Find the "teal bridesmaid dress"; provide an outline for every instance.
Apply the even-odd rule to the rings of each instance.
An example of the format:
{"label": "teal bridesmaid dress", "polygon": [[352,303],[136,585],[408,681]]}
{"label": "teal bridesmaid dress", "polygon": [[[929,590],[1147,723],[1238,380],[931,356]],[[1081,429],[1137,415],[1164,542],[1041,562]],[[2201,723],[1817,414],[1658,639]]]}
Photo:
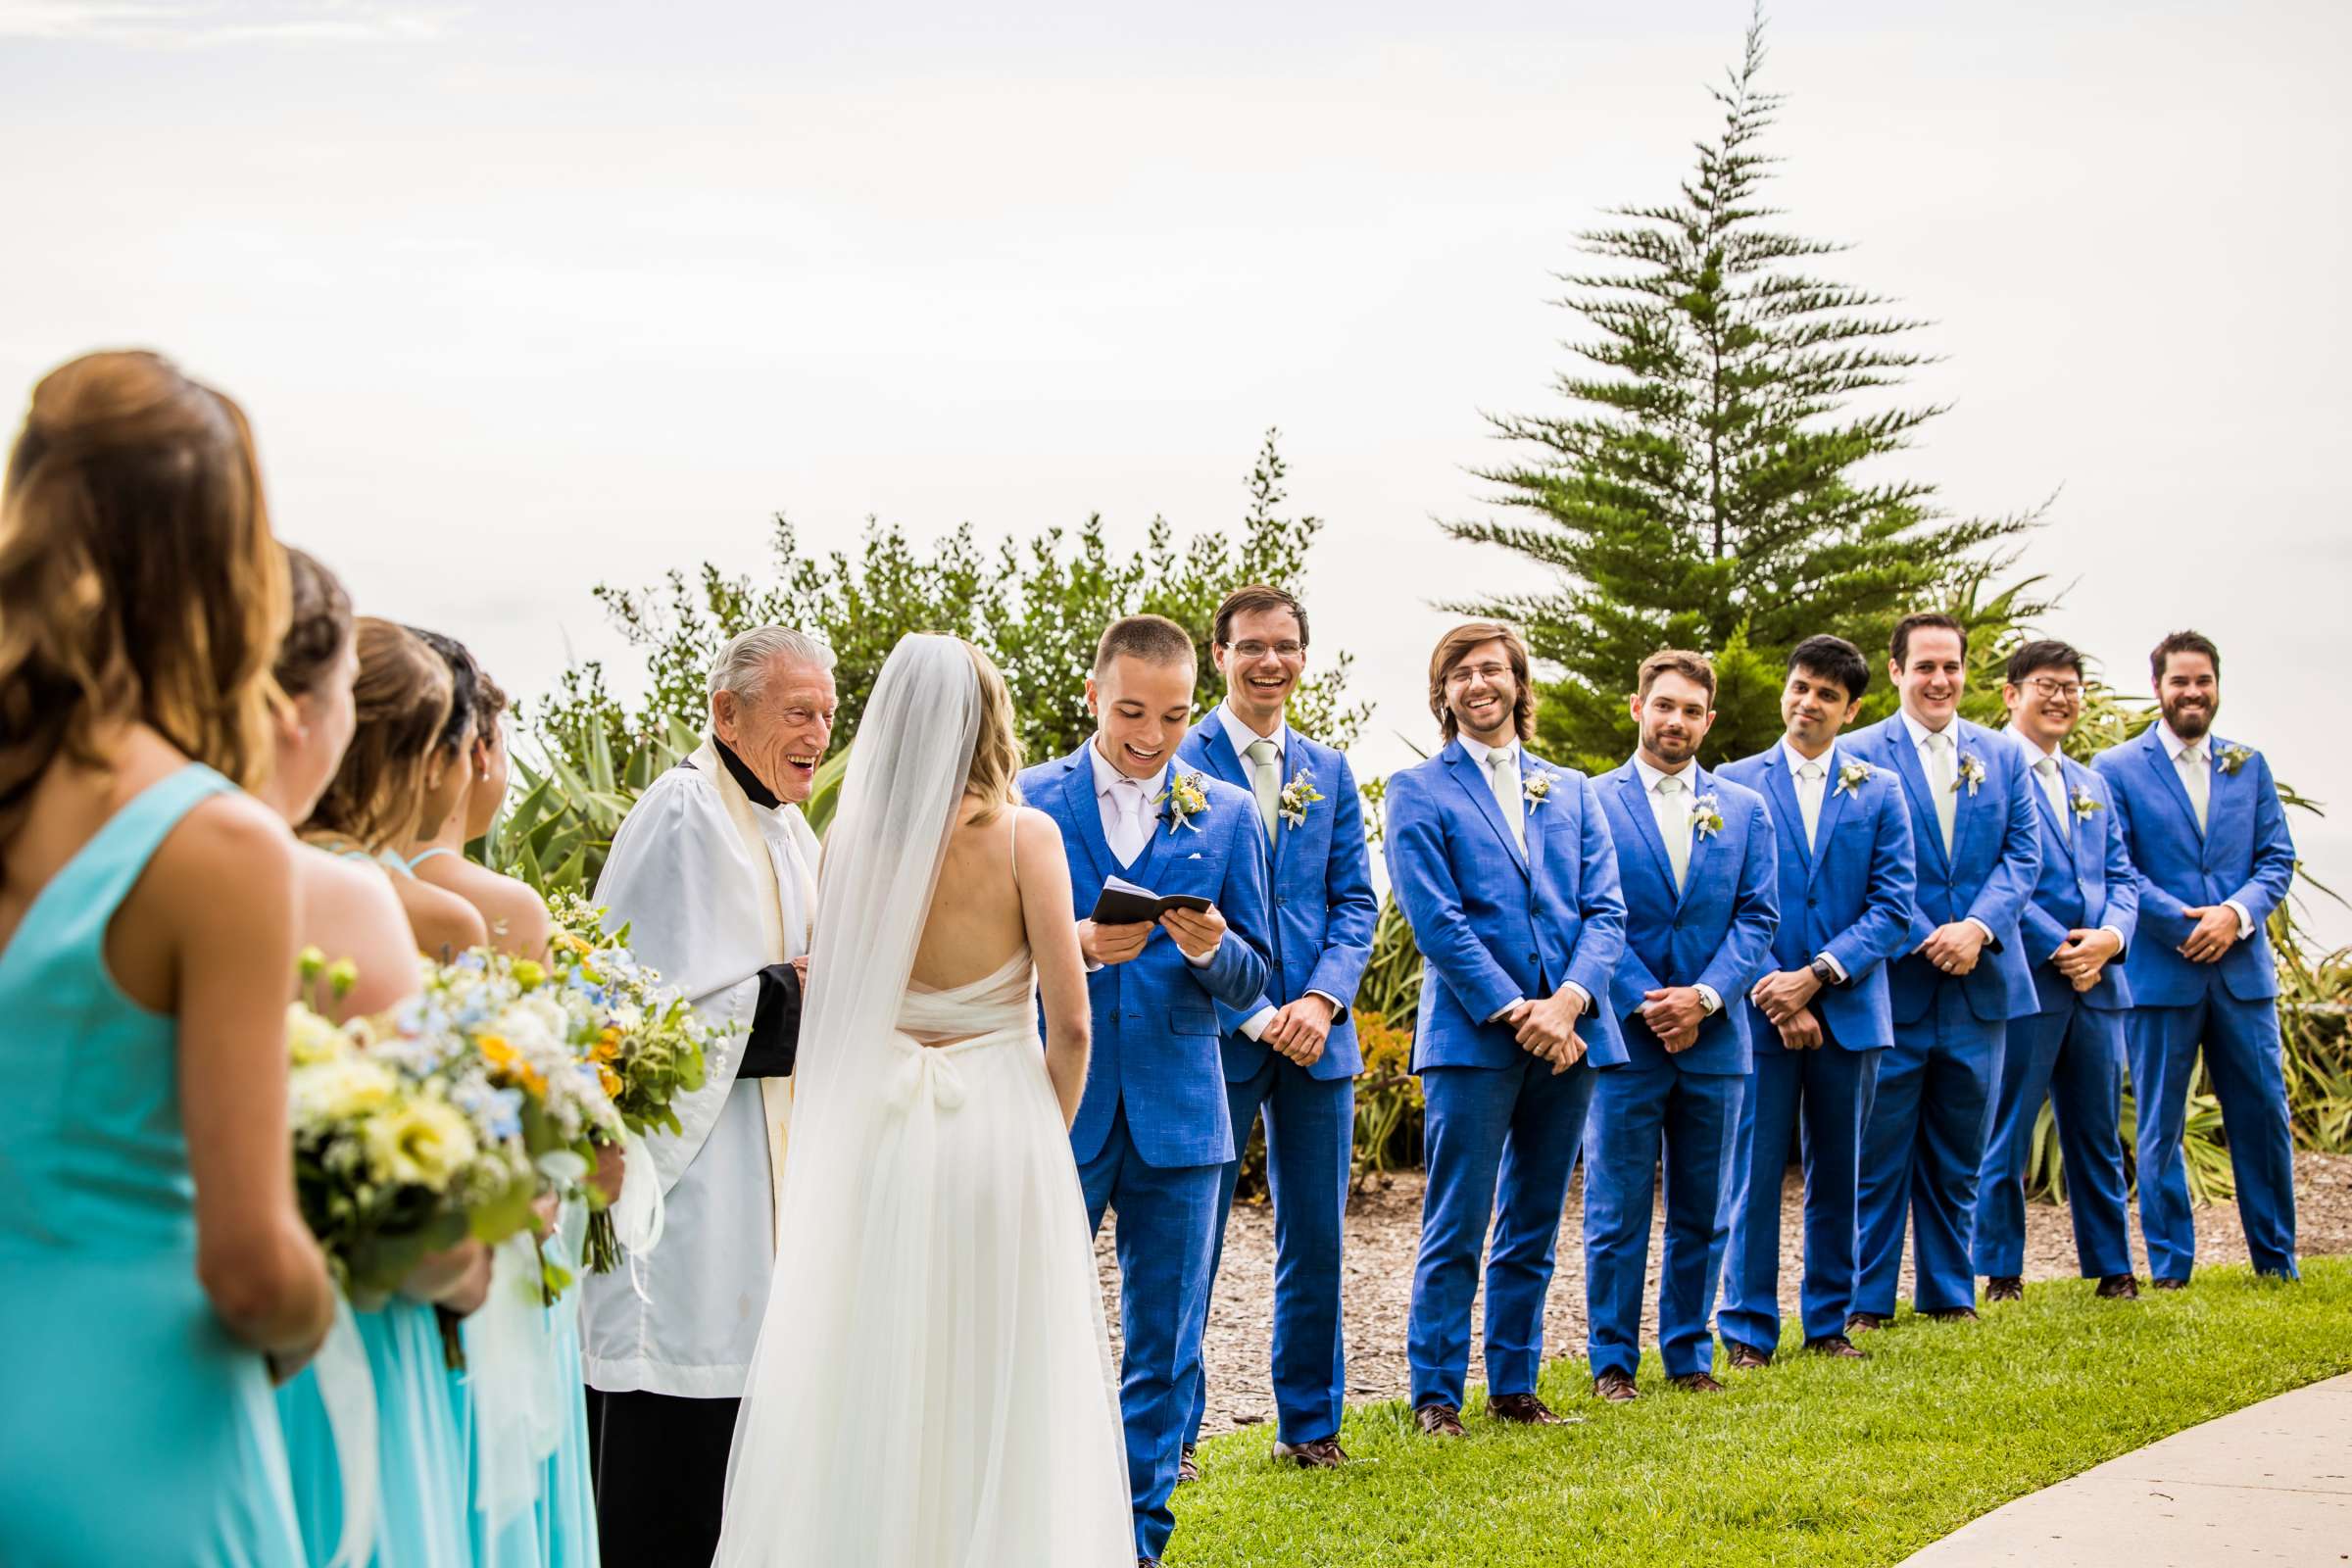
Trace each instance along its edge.
{"label": "teal bridesmaid dress", "polygon": [[[354,1313],[373,1386],[377,1422],[377,1517],[373,1562],[379,1568],[466,1568],[471,1561],[464,1512],[466,1494],[460,1436],[446,1392],[443,1348],[433,1306],[397,1298],[379,1310]],[[307,1371],[278,1391],[303,1544],[312,1568],[328,1563],[340,1544],[343,1524],[340,1467],[314,1371]]]}
{"label": "teal bridesmaid dress", "polygon": [[111,919],[167,835],[200,802],[234,786],[193,763],[152,786],[115,815],[42,890],[0,957],[0,1340],[10,1358],[0,1401],[0,1563],[295,1568],[302,1562],[283,1442],[263,1356],[231,1338],[197,1282],[194,1192],[180,1111],[175,1019],[144,1011],[122,994],[105,967],[104,943]]}
{"label": "teal bridesmaid dress", "polygon": [[[558,1396],[565,1412],[562,1440],[548,1463],[537,1511],[544,1568],[598,1568],[600,1557],[586,1419],[584,1378],[578,1318],[581,1291],[576,1283],[547,1309],[554,1346]],[[549,1246],[559,1253],[557,1260],[576,1277],[583,1274],[584,1210],[577,1203],[565,1205],[564,1222]]]}

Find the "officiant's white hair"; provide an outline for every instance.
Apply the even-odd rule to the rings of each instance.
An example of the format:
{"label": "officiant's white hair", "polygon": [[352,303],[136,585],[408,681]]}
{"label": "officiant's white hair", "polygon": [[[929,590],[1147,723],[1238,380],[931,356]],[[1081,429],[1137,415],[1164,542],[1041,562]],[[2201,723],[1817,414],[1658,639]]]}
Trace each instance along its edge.
{"label": "officiant's white hair", "polygon": [[836,665],[836,655],[829,645],[814,636],[786,627],[767,625],[747,629],[729,640],[714,661],[710,674],[709,693],[713,698],[723,690],[745,699],[755,698],[777,660],[783,659],[830,671]]}

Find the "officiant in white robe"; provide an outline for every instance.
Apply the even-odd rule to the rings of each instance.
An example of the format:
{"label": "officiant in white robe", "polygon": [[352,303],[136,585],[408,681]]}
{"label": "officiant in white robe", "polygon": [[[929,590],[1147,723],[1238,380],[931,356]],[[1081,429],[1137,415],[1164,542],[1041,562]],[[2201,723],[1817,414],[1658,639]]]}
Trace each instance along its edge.
{"label": "officiant in white robe", "polygon": [[694,755],[654,781],[621,823],[595,894],[614,929],[626,922],[634,952],[684,992],[703,1019],[724,1031],[724,1044],[708,1054],[706,1086],[674,1102],[684,1131],[649,1138],[652,1169],[628,1168],[624,1183],[660,1182],[666,1215],[658,1246],[584,1283],[582,1326],[599,1526],[608,1562],[707,1563],[717,1544],[732,1429],[775,1268],[776,1179],[783,1168],[803,979],[793,961],[808,953],[819,845],[801,812],[829,741],[835,706],[832,652],[814,637],[767,626],[740,634],[719,654],[710,675],[711,733]]}

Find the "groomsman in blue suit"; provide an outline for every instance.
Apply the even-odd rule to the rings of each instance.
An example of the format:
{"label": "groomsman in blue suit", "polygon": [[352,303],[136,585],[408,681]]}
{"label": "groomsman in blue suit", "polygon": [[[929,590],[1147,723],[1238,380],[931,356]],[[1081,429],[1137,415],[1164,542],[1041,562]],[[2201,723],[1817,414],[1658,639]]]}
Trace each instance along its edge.
{"label": "groomsman in blue suit", "polygon": [[1492,1223],[1494,1238],[1486,1273],[1486,1360],[1489,1414],[1520,1425],[1559,1422],[1535,1393],[1543,1347],[1543,1316],[1566,1192],[1592,1097],[1594,1066],[1628,1059],[1605,999],[1624,941],[1625,914],[1609,829],[1591,780],[1527,754],[1535,704],[1525,644],[1500,623],[1472,621],[1446,634],[1430,661],[1430,705],[1446,744],[1435,759],[1390,775],[1386,795],[1386,850],[1393,887],[1426,962],[1411,1062],[1425,1092],[1426,1204],[1407,1333],[1412,1399],[1422,1432],[1458,1438],[1480,1255]]}
{"label": "groomsman in blue suit", "polygon": [[2297,1279],[2291,1135],[2281,1070],[2276,960],[2266,927],[2269,914],[2288,893],[2296,858],[2277,789],[2262,754],[2211,733],[2220,701],[2218,648],[2201,634],[2186,630],[2160,641],[2150,660],[2162,721],[2095,759],[2094,767],[2110,785],[2137,877],[2142,934],[2126,965],[2135,1004],[2126,1028],[2135,1101],[2140,1218],[2155,1288],[2182,1289],[2190,1278],[2195,1243],[2182,1150],[2186,1096],[2200,1042],[2223,1114],[2250,1259],[2257,1272]]}
{"label": "groomsman in blue suit", "polygon": [[[1341,1307],[1342,1224],[1350,1177],[1354,1077],[1362,1064],[1349,1005],[1370,954],[1377,914],[1359,795],[1346,756],[1290,728],[1284,712],[1307,660],[1307,612],[1294,596],[1273,586],[1248,585],[1229,594],[1213,617],[1212,655],[1227,684],[1226,700],[1184,740],[1178,758],[1250,793],[1272,853],[1269,974],[1262,994],[1239,1010],[1219,1004],[1226,1088],[1237,1156],[1263,1109],[1276,1245],[1272,1361],[1278,1424],[1272,1456],[1310,1468],[1336,1467],[1347,1459],[1337,1441],[1346,1389]],[[1238,1157],[1224,1166],[1219,1185],[1212,1285],[1240,1166]],[[1182,1474],[1188,1471],[1207,1399],[1204,1370],[1194,1397]]]}
{"label": "groomsman in blue suit", "polygon": [[1966,676],[1966,632],[1950,615],[1921,612],[1898,621],[1891,642],[1890,674],[1901,695],[1898,713],[1857,735],[1851,750],[1864,760],[1898,771],[1912,817],[1917,882],[1911,953],[1893,961],[1889,979],[1896,1042],[1884,1060],[1865,1133],[1858,1205],[1860,1276],[1847,1333],[1877,1329],[1893,1315],[1906,1223],[1914,1230],[1915,1308],[1946,1322],[1976,1319],[1973,1249],[1979,1175],[1991,1129],[2006,1024],[2039,1006],[2020,936],[2020,916],[2039,874],[2040,838],[2027,760],[2013,743],[1956,714]]}
{"label": "groomsman in blue suit", "polygon": [[1710,1321],[1723,1240],[1724,1200],[1751,1055],[1744,994],[1766,964],[1779,915],[1775,831],[1762,796],[1697,766],[1695,754],[1714,717],[1715,672],[1699,654],[1666,649],[1643,661],[1630,709],[1640,727],[1639,749],[1625,765],[1594,782],[1615,848],[1627,916],[1626,938],[1612,979],[1609,1005],[1620,1024],[1627,1060],[1600,1073],[1591,1113],[1585,1195],[1590,1360],[1596,1394],[1613,1403],[1634,1399],[1652,1205],[1662,1154],[1666,1215],[1659,1300],[1660,1352],[1669,1383],[1688,1392],[1716,1393]]}
{"label": "groomsman in blue suit", "polygon": [[1235,1157],[1216,1007],[1246,1008],[1264,991],[1270,939],[1265,841],[1251,795],[1179,762],[1192,709],[1198,658],[1188,633],[1162,616],[1135,616],[1115,622],[1103,633],[1086,694],[1100,728],[1076,754],[1027,769],[1019,781],[1024,802],[1054,816],[1068,848],[1076,907],[1091,910],[1107,877],[1117,876],[1161,895],[1190,894],[1212,901],[1207,912],[1173,909],[1154,923],[1077,924],[1090,974],[1093,1045],[1088,1081],[1070,1137],[1093,1227],[1115,1208],[1124,1344],[1121,1393],[1139,1563],[1156,1563],[1174,1527],[1169,1504],[1199,1377],[1221,1169]]}
{"label": "groomsman in blue suit", "polygon": [[1977,1272],[1987,1277],[1987,1301],[2021,1300],[2025,1236],[2024,1180],[2040,1104],[2046,1096],[2053,1108],[2081,1271],[2107,1298],[2135,1298],[2120,1124],[2125,1018],[2133,1002],[2123,960],[2135,929],[2139,894],[2109,786],[2088,767],[2063,755],[2062,744],[2081,714],[2083,686],[2082,655],[2064,642],[2037,640],[2021,645],[2008,659],[2003,697],[2011,717],[2007,732],[2021,748],[2032,771],[2043,849],[2038,882],[2020,918],[2040,1010],[2008,1023],[1994,1125],[1981,1175],[1975,1252]]}
{"label": "groomsman in blue suit", "polygon": [[1803,1171],[1801,1322],[1805,1349],[1837,1357],[1862,1357],[1844,1332],[1856,1278],[1856,1211],[1861,1145],[1883,1056],[1894,1039],[1886,962],[1908,950],[1916,881],[1909,811],[1895,770],[1867,762],[1837,742],[1869,684],[1868,661],[1850,641],[1825,635],[1805,639],[1789,655],[1782,702],[1785,739],[1765,753],[1724,765],[1719,775],[1765,795],[1777,829],[1782,917],[1774,938],[1774,965],[1747,994],[1753,1068],[1741,1102],[1719,1326],[1731,1368],[1747,1371],[1768,1365],[1781,1340],[1779,1286],[1782,1184],[1788,1161],[1801,1148]]}

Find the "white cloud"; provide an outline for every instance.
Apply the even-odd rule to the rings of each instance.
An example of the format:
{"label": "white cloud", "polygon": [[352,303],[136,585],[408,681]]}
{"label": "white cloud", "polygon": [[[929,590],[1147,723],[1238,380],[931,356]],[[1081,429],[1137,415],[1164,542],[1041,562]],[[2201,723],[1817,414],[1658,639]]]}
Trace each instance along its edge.
{"label": "white cloud", "polygon": [[429,42],[446,35],[460,13],[457,9],[374,3],[370,0],[313,0],[309,3],[230,4],[211,0],[0,0],[0,37],[94,42],[143,48],[195,47],[259,42]]}

